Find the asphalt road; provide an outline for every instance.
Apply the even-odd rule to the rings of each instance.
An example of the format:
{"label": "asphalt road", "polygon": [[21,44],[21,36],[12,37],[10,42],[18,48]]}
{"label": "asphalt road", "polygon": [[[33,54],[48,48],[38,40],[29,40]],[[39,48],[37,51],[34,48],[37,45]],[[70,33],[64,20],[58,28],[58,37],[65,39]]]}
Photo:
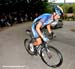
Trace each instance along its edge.
{"label": "asphalt road", "polygon": [[[24,39],[27,38],[27,34],[26,36],[25,31],[28,27],[29,29],[32,23],[31,22],[27,22],[25,23],[16,25],[12,27],[10,27],[6,29],[5,30],[0,32],[0,69],[54,69],[54,68],[49,67],[44,64],[39,56],[32,56],[27,53],[24,47]],[[71,31],[72,29],[74,30],[75,28],[75,22],[68,21],[70,22],[64,21],[64,25],[63,28],[57,29],[56,29],[53,31],[57,34],[56,37],[50,44],[54,46],[61,51],[62,54],[64,59],[63,62],[63,64],[59,67],[55,69],[58,69],[75,69],[75,31]]]}

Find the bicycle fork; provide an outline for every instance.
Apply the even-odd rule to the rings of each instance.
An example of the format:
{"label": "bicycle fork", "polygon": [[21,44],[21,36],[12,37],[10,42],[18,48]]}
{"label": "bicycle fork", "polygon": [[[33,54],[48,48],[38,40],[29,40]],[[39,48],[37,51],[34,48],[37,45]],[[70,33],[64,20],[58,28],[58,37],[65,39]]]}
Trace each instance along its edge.
{"label": "bicycle fork", "polygon": [[47,55],[50,60],[52,56],[49,49],[47,44],[45,44],[44,47]]}

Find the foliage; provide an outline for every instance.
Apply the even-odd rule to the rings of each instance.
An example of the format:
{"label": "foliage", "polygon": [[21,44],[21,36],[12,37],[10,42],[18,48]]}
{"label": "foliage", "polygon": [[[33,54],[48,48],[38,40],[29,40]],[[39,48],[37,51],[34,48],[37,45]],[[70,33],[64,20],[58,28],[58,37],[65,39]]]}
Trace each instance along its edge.
{"label": "foliage", "polygon": [[[73,9],[73,13],[75,13],[75,4],[71,3],[72,4],[65,3],[67,4],[63,4],[62,7],[64,11],[64,13],[68,13],[70,8],[71,12]],[[71,8],[72,8],[72,9],[71,10]]]}
{"label": "foliage", "polygon": [[44,2],[45,6],[44,12],[47,13],[52,13],[53,12],[53,8],[51,4],[53,3],[45,3]]}
{"label": "foliage", "polygon": [[[72,10],[74,14],[75,12],[75,4],[73,3],[69,3],[71,4],[67,3],[63,4],[65,3],[61,4],[57,4],[60,5],[63,9],[65,14],[66,13],[70,12],[71,10],[72,13]],[[53,10],[52,7],[52,3],[48,3],[44,5],[45,9],[45,12],[51,12],[52,14]],[[70,11],[69,11],[69,10],[70,10]]]}
{"label": "foliage", "polygon": [[44,13],[52,13],[53,11],[52,10],[52,6],[50,6],[50,3],[46,2],[37,1],[36,6],[37,10],[40,10],[37,12]]}
{"label": "foliage", "polygon": [[71,4],[71,5],[73,8],[73,13],[75,13],[75,4]]}

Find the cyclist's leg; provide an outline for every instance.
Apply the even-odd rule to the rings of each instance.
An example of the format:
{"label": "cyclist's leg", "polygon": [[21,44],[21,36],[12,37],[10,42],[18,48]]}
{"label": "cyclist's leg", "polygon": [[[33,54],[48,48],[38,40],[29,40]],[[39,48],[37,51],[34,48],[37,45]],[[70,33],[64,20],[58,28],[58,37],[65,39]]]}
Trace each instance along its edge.
{"label": "cyclist's leg", "polygon": [[42,42],[41,38],[39,37],[37,38],[36,38],[35,42],[32,44],[35,46],[39,46]]}
{"label": "cyclist's leg", "polygon": [[35,42],[32,44],[35,46],[39,46],[42,42],[41,38],[40,38],[38,33],[37,32],[35,28],[35,25],[33,23],[32,28],[32,32],[35,39]]}
{"label": "cyclist's leg", "polygon": [[32,28],[33,37],[35,38],[35,41],[32,43],[30,43],[30,48],[33,53],[34,51],[34,46],[39,46],[42,42],[42,41],[37,32],[35,29],[35,25],[33,23]]}

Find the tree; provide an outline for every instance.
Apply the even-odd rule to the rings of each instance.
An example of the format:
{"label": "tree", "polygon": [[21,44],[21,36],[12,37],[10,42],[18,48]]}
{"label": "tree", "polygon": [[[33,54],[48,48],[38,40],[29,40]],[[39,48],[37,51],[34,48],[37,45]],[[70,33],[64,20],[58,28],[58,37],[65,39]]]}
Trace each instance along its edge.
{"label": "tree", "polygon": [[73,7],[72,6],[68,8],[68,13],[73,13]]}

